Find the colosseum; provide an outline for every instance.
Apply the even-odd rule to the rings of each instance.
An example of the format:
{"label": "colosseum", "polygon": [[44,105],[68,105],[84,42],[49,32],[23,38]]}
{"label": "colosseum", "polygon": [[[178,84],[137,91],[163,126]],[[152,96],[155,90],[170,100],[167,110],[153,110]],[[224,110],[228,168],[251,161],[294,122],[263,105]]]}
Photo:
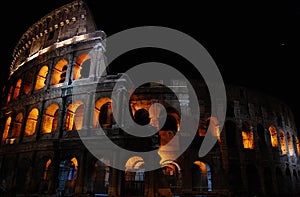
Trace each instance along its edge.
{"label": "colosseum", "polygon": [[[198,102],[200,109],[199,119],[196,130],[190,132],[194,134],[192,142],[180,156],[173,159],[167,159],[180,145],[184,137],[181,125],[181,117],[185,114],[189,114],[193,109],[190,104],[189,96],[190,86],[184,81],[176,79],[167,82],[180,93],[176,95],[166,86],[153,82],[145,83],[132,91],[130,77],[121,77],[123,69],[108,69],[106,55],[106,33],[97,28],[89,4],[82,0],[76,0],[50,12],[34,24],[22,35],[13,52],[13,60],[10,66],[10,73],[1,96],[0,127],[1,134],[0,157],[0,196],[147,196],[151,197],[174,196],[237,196],[241,197],[262,196],[300,196],[300,145],[292,111],[289,106],[277,99],[256,90],[226,83],[227,107],[216,109],[221,113],[227,114],[223,124],[212,115],[209,91],[201,78],[191,78],[190,82],[199,96]],[[136,118],[138,114],[147,115],[146,122],[138,123],[158,131],[151,136],[139,137],[128,134],[121,125],[131,123],[121,108],[114,108],[113,103],[128,107],[131,117]],[[110,165],[121,157],[113,147],[106,146],[105,140],[109,140],[121,147],[138,153],[121,163],[125,170],[115,168]],[[159,168],[154,170],[146,171],[148,159],[139,156],[138,151],[158,150]],[[95,156],[82,141],[98,139],[98,148],[111,154],[110,158]],[[207,155],[198,157],[198,152],[208,133],[216,137],[216,142]],[[172,149],[164,150],[165,144],[176,136],[177,140]],[[173,124],[160,124],[163,111]],[[118,116],[113,115],[114,110],[119,111]],[[112,97],[114,91],[119,95]]]}

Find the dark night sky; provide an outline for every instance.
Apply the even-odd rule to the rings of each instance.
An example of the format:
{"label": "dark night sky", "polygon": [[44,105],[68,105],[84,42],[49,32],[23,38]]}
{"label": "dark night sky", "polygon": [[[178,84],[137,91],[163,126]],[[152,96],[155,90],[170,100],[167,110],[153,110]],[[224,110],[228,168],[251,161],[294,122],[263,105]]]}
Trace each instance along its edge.
{"label": "dark night sky", "polygon": [[[295,0],[288,0],[279,2],[253,1],[209,1],[209,3],[195,3],[181,2],[177,3],[173,2],[169,4],[157,1],[140,1],[136,3],[127,2],[122,4],[118,2],[94,0],[88,0],[93,10],[99,29],[104,30],[108,36],[119,31],[132,27],[150,25],[164,26],[179,30],[197,39],[206,49],[215,61],[220,70],[225,82],[243,85],[247,87],[253,87],[277,97],[287,103],[294,112],[298,128],[300,128],[300,104],[297,97],[298,92],[298,74],[296,70],[300,62],[299,46],[300,34],[299,26],[300,22],[300,4]],[[29,1],[7,1],[7,6],[2,5],[1,20],[2,18],[1,31],[2,38],[1,47],[1,87],[8,75],[8,68],[11,62],[11,55],[13,49],[24,32],[39,19],[54,9],[72,0]]]}

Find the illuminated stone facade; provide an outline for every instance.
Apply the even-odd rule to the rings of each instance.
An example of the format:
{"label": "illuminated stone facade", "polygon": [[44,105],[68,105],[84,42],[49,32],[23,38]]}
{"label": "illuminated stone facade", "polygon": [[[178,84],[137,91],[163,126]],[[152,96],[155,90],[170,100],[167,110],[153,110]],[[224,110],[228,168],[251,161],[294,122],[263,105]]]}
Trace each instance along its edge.
{"label": "illuminated stone facade", "polygon": [[[228,100],[225,123],[221,133],[218,120],[214,117],[210,117],[210,102],[208,92],[203,82],[199,79],[191,79],[192,86],[200,96],[199,103],[201,110],[199,128],[191,145],[180,157],[173,161],[164,158],[171,153],[161,147],[164,143],[174,136],[174,132],[159,131],[160,144],[151,137],[137,139],[125,133],[116,123],[112,114],[112,104],[116,102],[125,104],[123,98],[130,95],[131,91],[128,87],[129,78],[120,82],[120,75],[108,72],[104,76],[102,71],[105,67],[105,33],[96,28],[88,5],[83,1],[75,1],[50,13],[34,24],[24,33],[14,50],[10,76],[6,84],[1,100],[0,128],[1,134],[0,159],[0,180],[1,186],[0,195],[15,196],[34,196],[89,196],[98,194],[112,196],[198,196],[202,195],[213,196],[252,196],[256,195],[275,196],[296,196],[300,194],[300,145],[292,113],[288,106],[276,99],[257,91],[238,86],[226,85]],[[168,113],[177,119],[178,132],[180,132],[180,114],[191,112],[188,96],[189,87],[181,81],[175,80],[169,83],[180,92],[181,98],[177,98],[165,87],[150,83],[137,89],[130,98],[130,108],[133,116],[141,108],[149,110],[151,126],[158,127],[161,108],[149,108],[152,104],[158,102],[166,107]],[[117,170],[106,164],[110,162],[94,157],[84,145],[79,137],[78,132],[87,138],[106,136],[123,148],[145,151],[160,146],[161,169],[144,172],[145,160],[137,155],[130,158],[124,164],[125,171]],[[207,132],[209,122],[212,126],[209,132],[217,136],[218,140],[213,149],[203,158],[198,158],[198,151]],[[117,89],[119,94],[116,100],[110,99],[115,83],[119,81]],[[120,115],[118,123],[126,123],[126,118]],[[99,127],[104,128],[104,133],[99,133]],[[110,147],[99,146],[110,151]],[[218,108],[224,114],[224,109]]]}

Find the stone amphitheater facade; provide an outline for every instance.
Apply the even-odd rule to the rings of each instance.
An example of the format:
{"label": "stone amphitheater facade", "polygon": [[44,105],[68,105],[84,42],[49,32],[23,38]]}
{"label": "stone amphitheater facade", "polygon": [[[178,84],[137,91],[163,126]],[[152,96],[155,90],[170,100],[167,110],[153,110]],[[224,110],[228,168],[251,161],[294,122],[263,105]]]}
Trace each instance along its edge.
{"label": "stone amphitheater facade", "polygon": [[[170,81],[171,85],[177,88],[182,98],[177,97],[165,87],[150,83],[137,89],[131,94],[129,78],[120,78],[120,74],[107,72],[103,74],[106,65],[105,52],[105,42],[106,34],[96,28],[91,10],[85,1],[78,0],[54,10],[34,24],[25,32],[15,47],[9,76],[1,99],[0,128],[1,133],[0,166],[1,196],[202,196],[300,196],[300,143],[291,109],[279,100],[256,90],[234,85],[226,85],[227,99],[227,110],[219,109],[221,113],[227,113],[224,125],[220,129],[218,119],[211,117],[209,93],[201,79],[190,79],[194,89],[201,95],[198,102],[201,109],[199,127],[191,144],[185,152],[175,160],[160,160],[161,168],[153,171],[143,171],[147,162],[137,155],[130,158],[124,164],[124,170],[113,169],[104,158],[96,158],[82,143],[82,136],[91,139],[96,137],[105,140],[104,135],[120,146],[130,149],[146,150],[155,148],[160,144],[151,137],[137,139],[127,134],[116,123],[112,114],[112,103],[117,102],[126,105],[124,98],[130,96],[130,109],[133,114],[140,108],[148,109],[152,118],[150,124],[157,127],[160,109],[150,109],[150,105],[157,102],[172,110],[168,112],[175,117],[191,111],[189,104],[187,84],[179,80]],[[198,157],[198,151],[203,141],[208,129],[212,129],[218,141],[205,157]],[[121,114],[118,118],[118,124],[125,124],[128,120]],[[118,93],[117,99],[111,99],[111,94],[115,87]],[[114,157],[119,157],[111,148],[98,146],[109,151]],[[99,127],[103,128],[103,132],[99,132]],[[213,127],[207,128],[209,122]]]}

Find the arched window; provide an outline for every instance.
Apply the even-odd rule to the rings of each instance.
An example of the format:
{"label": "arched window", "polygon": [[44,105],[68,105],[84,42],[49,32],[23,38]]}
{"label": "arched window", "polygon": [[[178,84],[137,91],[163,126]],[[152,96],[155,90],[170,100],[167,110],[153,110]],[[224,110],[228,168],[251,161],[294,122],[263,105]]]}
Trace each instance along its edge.
{"label": "arched window", "polygon": [[300,156],[300,142],[298,136],[296,136],[295,139],[296,147],[298,156]]}
{"label": "arched window", "polygon": [[44,117],[42,131],[44,133],[50,133],[56,131],[58,122],[58,116],[59,106],[56,104],[50,104],[47,108],[45,112]]}
{"label": "arched window", "polygon": [[271,125],[270,127],[269,125],[269,129],[271,140],[271,144],[273,148],[278,147],[278,142],[277,131],[275,127],[276,126]]}
{"label": "arched window", "polygon": [[111,99],[105,97],[97,100],[95,104],[93,120],[93,128],[96,128],[100,126],[103,128],[111,128],[112,125],[114,121],[113,119],[112,110],[112,104]]}
{"label": "arched window", "polygon": [[103,163],[103,160],[97,160],[95,164],[94,163],[94,167],[92,175],[90,178],[90,187],[88,193],[92,193],[95,195],[99,195],[99,196],[108,194],[108,190],[110,174],[110,167]]}
{"label": "arched window", "polygon": [[193,163],[192,172],[192,187],[193,191],[207,191],[211,192],[212,190],[212,186],[211,171],[210,166],[206,163],[204,163],[200,161],[196,161]]}
{"label": "arched window", "polygon": [[68,62],[64,59],[59,61],[58,61],[55,66],[53,72],[52,81],[52,85],[57,85],[55,84],[63,83],[65,81],[66,77],[67,68]]}
{"label": "arched window", "polygon": [[209,132],[212,136],[217,137],[217,139],[219,143],[221,142],[220,133],[220,129],[219,120],[218,122],[217,118],[213,117],[208,117],[206,121],[205,126],[206,133]]}
{"label": "arched window", "polygon": [[19,95],[22,82],[22,81],[20,78],[16,83],[13,96],[13,99],[16,99]]}
{"label": "arched window", "polygon": [[27,117],[25,131],[25,136],[31,136],[35,134],[36,128],[37,123],[38,119],[39,112],[37,108],[33,108],[29,113]]}
{"label": "arched window", "polygon": [[294,151],[293,138],[289,132],[287,132],[287,138],[288,146],[289,154],[290,156],[294,156]]}
{"label": "arched window", "polygon": [[81,54],[77,59],[75,62],[73,73],[73,80],[81,79],[84,78],[88,78],[89,76],[90,67],[91,61],[91,56],[87,54]]}
{"label": "arched window", "polygon": [[243,122],[242,127],[242,131],[243,147],[246,149],[254,149],[254,137],[252,129],[252,126],[247,122]]}
{"label": "arched window", "polygon": [[3,134],[2,136],[2,140],[3,142],[6,138],[7,140],[8,135],[11,122],[11,117],[8,117],[6,120],[6,122],[4,128]]}
{"label": "arched window", "polygon": [[163,162],[162,163],[162,169],[164,176],[164,177],[166,180],[166,181],[170,187],[170,188],[173,193],[180,189],[181,175],[181,169],[179,165],[176,162],[168,160]]}
{"label": "arched window", "polygon": [[12,137],[18,137],[20,136],[23,122],[23,115],[21,112],[17,114],[13,123],[12,133]]}
{"label": "arched window", "polygon": [[[151,120],[151,125],[157,125],[156,127],[158,128],[158,122],[157,124],[153,124],[153,121],[156,120],[158,121],[161,110],[161,105],[155,105],[155,107],[150,107],[149,111]],[[173,116],[176,119],[177,125],[178,132],[180,129],[180,121],[181,117],[179,112],[178,111],[175,107],[167,107],[166,109],[167,115]],[[158,108],[160,109],[157,109]],[[155,112],[152,112],[153,111]],[[159,112],[156,112],[157,111]]]}
{"label": "arched window", "polygon": [[280,130],[280,143],[281,151],[282,155],[286,155],[287,153],[286,140],[285,135],[283,130]]}
{"label": "arched window", "polygon": [[53,165],[51,159],[48,159],[44,164],[43,171],[42,184],[40,189],[40,193],[48,193],[50,182],[52,178]]}
{"label": "arched window", "polygon": [[38,90],[43,88],[44,87],[45,87],[46,80],[47,78],[48,70],[48,66],[44,65],[46,66],[41,67],[41,69],[39,71],[38,75],[36,77],[36,82],[34,90]]}
{"label": "arched window", "polygon": [[82,128],[84,116],[84,105],[82,101],[76,100],[69,104],[69,105],[67,109],[66,119],[65,123],[65,127],[67,131],[74,130],[81,130]]}
{"label": "arched window", "polygon": [[145,170],[144,165],[144,161],[141,157],[137,156],[132,156],[134,157],[129,158],[125,165],[125,182],[124,195],[144,196],[145,178],[145,173],[144,175]]}
{"label": "arched window", "polygon": [[74,194],[77,176],[78,176],[78,162],[76,158],[74,156],[73,158],[69,160],[65,160],[60,163],[59,168],[59,178],[58,176],[59,183],[57,191],[59,192],[59,196],[71,196]]}
{"label": "arched window", "polygon": [[10,102],[13,90],[13,86],[10,86],[7,98],[7,103]]}
{"label": "arched window", "polygon": [[25,75],[23,85],[23,92],[26,94],[28,94],[31,90],[34,77],[34,73],[33,75],[32,71],[28,71]]}

